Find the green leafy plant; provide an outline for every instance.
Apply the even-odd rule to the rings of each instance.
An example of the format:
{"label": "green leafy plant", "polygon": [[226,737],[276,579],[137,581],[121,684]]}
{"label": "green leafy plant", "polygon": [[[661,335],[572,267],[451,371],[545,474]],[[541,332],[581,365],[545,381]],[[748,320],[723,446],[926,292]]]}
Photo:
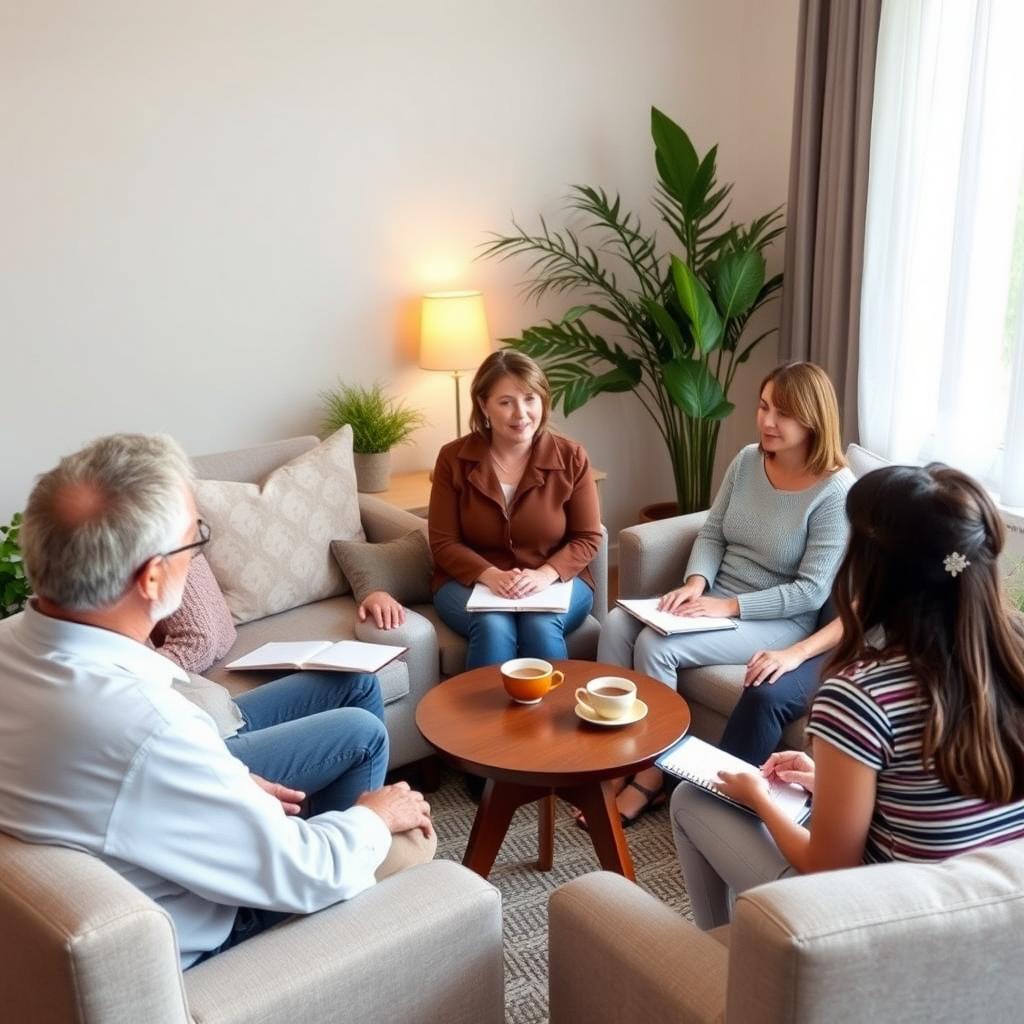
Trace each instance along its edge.
{"label": "green leafy plant", "polygon": [[4,618],[23,610],[31,594],[31,589],[25,574],[19,542],[19,536],[22,519],[21,513],[16,513],[8,525],[0,525],[0,618]]}
{"label": "green leafy plant", "polygon": [[717,185],[717,145],[700,158],[684,129],[654,107],[650,118],[658,180],[654,204],[680,248],[680,254],[659,253],[657,235],[644,229],[638,216],[623,209],[620,197],[588,185],[573,185],[566,200],[567,211],[585,216],[583,227],[554,230],[540,217],[540,232],[531,234],[513,220],[513,234],[496,234],[483,248],[482,258],[524,257],[530,261],[524,293],[537,302],[547,294],[578,293],[593,301],[571,307],[559,321],[547,321],[502,342],[537,359],[550,377],[553,403],[569,415],[601,392],[633,392],[656,425],[669,451],[680,512],[695,511],[709,506],[712,471],[721,421],[735,409],[728,396],[737,369],[776,327],[749,340],[744,333],[754,313],[777,295],[782,283],[782,274],[766,279],[765,249],[783,232],[780,207],[744,225],[723,225],[733,184]]}
{"label": "green leafy plant", "polygon": [[325,411],[323,433],[332,433],[347,424],[352,427],[354,452],[362,454],[384,453],[400,444],[407,443],[413,431],[425,423],[424,415],[419,411],[407,408],[400,402],[387,397],[379,383],[368,388],[340,383],[335,389],[322,392],[321,396]]}

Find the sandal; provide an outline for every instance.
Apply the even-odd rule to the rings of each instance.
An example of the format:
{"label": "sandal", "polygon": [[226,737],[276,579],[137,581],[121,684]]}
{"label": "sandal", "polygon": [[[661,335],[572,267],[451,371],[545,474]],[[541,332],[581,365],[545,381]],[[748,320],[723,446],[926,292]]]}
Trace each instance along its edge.
{"label": "sandal", "polygon": [[635,779],[631,779],[623,789],[631,787],[639,791],[645,798],[645,802],[636,813],[630,816],[620,812],[620,822],[623,828],[633,825],[647,812],[655,810],[660,807],[666,802],[667,796],[663,787],[655,790],[638,783]]}
{"label": "sandal", "polygon": [[[620,812],[620,824],[624,828],[634,824],[644,814],[660,807],[667,801],[667,795],[664,788],[653,790],[637,782],[631,778],[622,789],[633,787],[642,793],[646,799],[644,804],[634,815],[630,816]],[[573,808],[573,814],[575,825],[585,830],[589,830],[584,814],[579,808]]]}

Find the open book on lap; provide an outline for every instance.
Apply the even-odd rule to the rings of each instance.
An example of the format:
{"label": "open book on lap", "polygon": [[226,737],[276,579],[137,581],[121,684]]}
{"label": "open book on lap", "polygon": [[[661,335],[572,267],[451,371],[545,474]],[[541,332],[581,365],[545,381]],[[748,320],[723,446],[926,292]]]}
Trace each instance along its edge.
{"label": "open book on lap", "polygon": [[406,647],[346,640],[334,643],[327,641],[270,642],[226,665],[229,670],[285,669],[375,672],[406,652]]}
{"label": "open book on lap", "polygon": [[[686,736],[656,760],[656,766],[672,776],[691,783],[732,805],[752,814],[750,808],[729,798],[717,789],[719,771],[761,773],[759,768],[693,736]],[[772,798],[784,813],[796,823],[802,823],[810,814],[810,805],[807,792],[801,787],[793,784],[772,782],[770,788]]]}
{"label": "open book on lap", "polygon": [[485,584],[476,583],[466,605],[467,612],[501,611],[510,612],[544,612],[565,613],[569,609],[572,593],[572,580],[564,582],[557,582],[540,591],[526,597],[510,599],[494,594]]}
{"label": "open book on lap", "polygon": [[648,599],[620,599],[615,603],[631,615],[665,636],[687,633],[731,629],[737,629],[737,621],[730,618],[704,617],[700,616],[686,617],[658,610],[659,597]]}

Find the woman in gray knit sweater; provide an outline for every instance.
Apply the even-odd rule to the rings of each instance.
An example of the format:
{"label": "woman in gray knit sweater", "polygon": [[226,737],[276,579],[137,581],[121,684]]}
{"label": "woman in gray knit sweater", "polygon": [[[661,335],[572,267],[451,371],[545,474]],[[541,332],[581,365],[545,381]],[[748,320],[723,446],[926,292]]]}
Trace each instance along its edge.
{"label": "woman in gray knit sweater", "polygon": [[[737,629],[665,637],[642,624],[620,608],[611,613],[602,631],[597,660],[635,668],[675,688],[679,669],[707,665],[745,663],[762,651],[787,647],[809,635],[829,594],[849,534],[844,501],[853,480],[842,453],[837,402],[832,382],[821,368],[811,363],[792,363],[777,368],[762,381],[757,416],[759,443],[746,446],[731,463],[686,566],[683,585],[661,597],[660,608],[678,615],[736,618]],[[620,794],[618,802],[625,824],[634,820],[661,794],[661,772],[653,767],[637,775]]]}

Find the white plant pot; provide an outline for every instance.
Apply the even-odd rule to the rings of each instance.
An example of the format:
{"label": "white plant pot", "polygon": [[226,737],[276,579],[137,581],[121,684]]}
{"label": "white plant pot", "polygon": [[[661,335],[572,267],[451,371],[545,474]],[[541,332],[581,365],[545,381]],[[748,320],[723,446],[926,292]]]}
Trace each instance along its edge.
{"label": "white plant pot", "polygon": [[388,490],[390,485],[391,463],[391,451],[380,453],[354,453],[353,457],[358,491],[362,493],[378,493]]}

